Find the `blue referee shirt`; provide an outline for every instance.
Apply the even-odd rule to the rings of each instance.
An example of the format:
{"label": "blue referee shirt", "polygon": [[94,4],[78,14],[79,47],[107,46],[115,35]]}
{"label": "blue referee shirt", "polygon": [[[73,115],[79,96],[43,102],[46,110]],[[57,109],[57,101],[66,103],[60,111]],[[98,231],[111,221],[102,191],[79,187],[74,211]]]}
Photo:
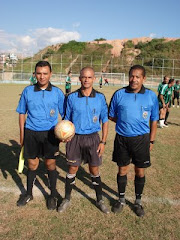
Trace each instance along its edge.
{"label": "blue referee shirt", "polygon": [[108,109],[105,97],[102,93],[100,93],[93,89],[89,97],[83,95],[80,88],[78,90],[69,94],[67,98],[67,102],[65,119],[73,122],[75,126],[76,132],[78,134],[89,134],[100,131],[101,129],[101,122],[104,123],[108,121]]}
{"label": "blue referee shirt", "polygon": [[26,114],[27,112],[27,118],[25,124],[25,128],[36,131],[46,131],[54,128],[55,126],[58,122],[58,112],[63,118],[64,114],[64,95],[62,91],[58,88],[49,83],[48,87],[44,90],[40,89],[38,84],[32,85],[33,86],[28,86],[23,90],[18,106],[16,110],[19,114]]}
{"label": "blue referee shirt", "polygon": [[158,100],[156,94],[152,91],[142,86],[141,90],[137,93],[133,93],[129,86],[118,90],[115,92],[111,100],[109,108],[109,117],[117,118],[116,127],[116,132],[120,135],[127,137],[131,137],[145,134],[150,132],[149,121],[157,121],[159,118],[159,109]]}

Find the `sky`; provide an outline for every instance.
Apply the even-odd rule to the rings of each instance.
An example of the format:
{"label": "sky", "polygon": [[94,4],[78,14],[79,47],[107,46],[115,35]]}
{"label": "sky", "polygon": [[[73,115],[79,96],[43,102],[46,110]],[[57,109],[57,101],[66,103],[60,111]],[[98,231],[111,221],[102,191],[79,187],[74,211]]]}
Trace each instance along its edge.
{"label": "sky", "polygon": [[22,53],[31,55],[48,46],[60,43],[66,43],[72,40],[83,42],[92,41],[98,38],[104,38],[108,40],[121,39],[129,39],[141,37],[164,38],[162,37],[176,38],[180,38],[180,0],[92,0],[88,1],[84,0],[31,0],[27,1],[23,0],[0,0],[0,14],[1,18],[0,25],[0,52]]}

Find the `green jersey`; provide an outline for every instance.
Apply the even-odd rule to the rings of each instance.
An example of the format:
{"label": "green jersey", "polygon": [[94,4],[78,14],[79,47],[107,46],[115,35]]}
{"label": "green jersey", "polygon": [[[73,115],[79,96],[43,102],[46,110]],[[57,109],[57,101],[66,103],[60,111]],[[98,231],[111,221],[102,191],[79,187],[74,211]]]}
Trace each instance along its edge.
{"label": "green jersey", "polygon": [[174,87],[174,91],[179,92],[180,90],[180,84],[175,84]]}
{"label": "green jersey", "polygon": [[[166,105],[171,99],[173,93],[174,87],[169,87],[168,84],[167,84],[163,85],[163,86],[160,92],[158,93],[164,96],[163,97],[163,98]],[[159,102],[161,102],[160,97],[159,98]]]}
{"label": "green jersey", "polygon": [[158,90],[158,93],[159,95],[163,87],[166,83],[163,83],[163,82],[159,84],[158,88],[157,92]]}
{"label": "green jersey", "polygon": [[71,80],[69,76],[68,75],[66,79],[66,83],[65,87],[66,89],[70,89],[71,87]]}
{"label": "green jersey", "polygon": [[31,84],[33,84],[37,83],[37,81],[36,77],[31,76],[29,80],[30,80]]}
{"label": "green jersey", "polygon": [[160,93],[164,84],[162,83],[161,82],[158,86],[157,92]]}
{"label": "green jersey", "polygon": [[100,77],[99,82],[99,84],[102,84],[102,79],[103,81],[102,77]]}

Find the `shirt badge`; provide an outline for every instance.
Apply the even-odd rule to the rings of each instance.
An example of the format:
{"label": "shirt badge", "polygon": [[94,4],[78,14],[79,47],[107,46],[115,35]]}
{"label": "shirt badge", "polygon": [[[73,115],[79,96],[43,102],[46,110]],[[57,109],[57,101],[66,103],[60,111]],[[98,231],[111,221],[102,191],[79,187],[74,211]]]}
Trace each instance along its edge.
{"label": "shirt badge", "polygon": [[56,110],[52,109],[50,111],[50,116],[54,116],[55,115],[55,111]]}
{"label": "shirt badge", "polygon": [[145,111],[143,113],[143,118],[146,119],[147,119],[148,115],[148,113],[149,112]]}
{"label": "shirt badge", "polygon": [[97,116],[94,116],[93,118],[93,122],[96,123],[98,119]]}

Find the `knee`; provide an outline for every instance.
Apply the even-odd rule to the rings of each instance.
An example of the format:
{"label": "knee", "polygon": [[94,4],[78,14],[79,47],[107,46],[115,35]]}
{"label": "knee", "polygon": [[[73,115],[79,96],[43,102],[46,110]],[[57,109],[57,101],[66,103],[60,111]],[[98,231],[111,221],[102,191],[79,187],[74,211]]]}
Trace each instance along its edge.
{"label": "knee", "polygon": [[69,166],[68,174],[73,175],[74,174],[75,176],[78,170],[78,166]]}
{"label": "knee", "polygon": [[90,167],[89,165],[89,170],[91,175],[96,176],[100,175],[99,174],[99,167]]}
{"label": "knee", "polygon": [[119,170],[118,175],[122,176],[127,175],[128,171],[128,167],[120,167]]}
{"label": "knee", "polygon": [[135,175],[140,178],[142,178],[146,175],[145,174],[144,168],[136,168],[135,166]]}
{"label": "knee", "polygon": [[46,160],[46,166],[47,170],[48,170],[52,171],[56,169],[56,161],[54,160],[52,161],[51,159],[50,161]]}
{"label": "knee", "polygon": [[39,160],[37,159],[29,159],[28,162],[28,169],[33,170],[31,171],[35,171],[38,167],[39,163]]}

